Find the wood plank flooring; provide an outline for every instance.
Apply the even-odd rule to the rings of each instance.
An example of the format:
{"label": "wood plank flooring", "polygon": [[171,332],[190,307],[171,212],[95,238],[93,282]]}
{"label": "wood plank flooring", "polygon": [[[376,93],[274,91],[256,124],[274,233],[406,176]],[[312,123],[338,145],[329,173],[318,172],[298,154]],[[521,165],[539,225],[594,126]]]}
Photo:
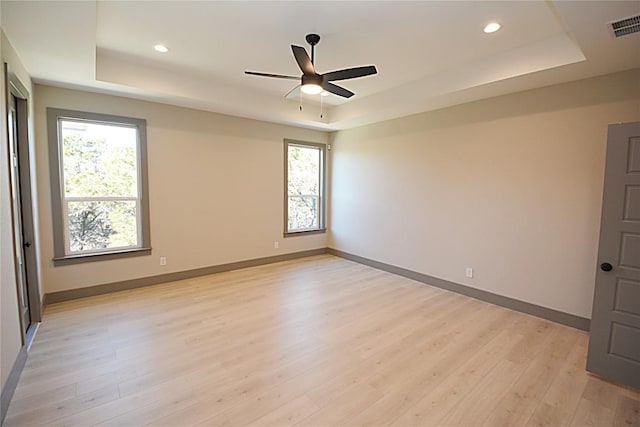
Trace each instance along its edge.
{"label": "wood plank flooring", "polygon": [[138,426],[243,425],[264,426],[384,425],[389,426],[640,426],[640,392],[610,384],[584,371],[588,338],[586,333],[429,286],[336,257],[323,255],[48,306],[7,415],[6,426]]}

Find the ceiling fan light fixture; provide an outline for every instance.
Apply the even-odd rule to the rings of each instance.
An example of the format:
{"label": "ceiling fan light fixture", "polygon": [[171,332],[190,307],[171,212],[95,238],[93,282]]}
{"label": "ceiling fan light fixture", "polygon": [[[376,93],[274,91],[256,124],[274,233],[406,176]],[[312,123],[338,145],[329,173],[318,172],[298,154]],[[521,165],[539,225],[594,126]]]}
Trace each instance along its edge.
{"label": "ceiling fan light fixture", "polygon": [[322,91],[323,93],[323,88],[319,85],[314,83],[307,83],[301,86],[302,93],[303,92],[307,94],[314,95],[320,94]]}
{"label": "ceiling fan light fixture", "polygon": [[315,95],[320,94],[324,90],[322,86],[322,77],[316,74],[303,74],[301,81],[301,88],[302,92],[306,94]]}

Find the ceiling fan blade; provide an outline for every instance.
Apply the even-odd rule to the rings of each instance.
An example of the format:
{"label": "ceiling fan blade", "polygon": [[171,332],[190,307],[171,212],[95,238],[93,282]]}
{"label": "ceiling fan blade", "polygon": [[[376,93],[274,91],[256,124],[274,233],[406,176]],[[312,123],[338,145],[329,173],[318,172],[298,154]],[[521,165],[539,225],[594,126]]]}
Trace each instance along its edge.
{"label": "ceiling fan blade", "polygon": [[342,97],[349,98],[354,95],[354,93],[344,88],[328,82],[323,82],[322,87],[327,91],[334,94]]}
{"label": "ceiling fan blade", "polygon": [[304,74],[311,75],[315,75],[315,70],[313,65],[306,51],[303,47],[299,46],[291,45],[292,50],[297,63]]}
{"label": "ceiling fan blade", "polygon": [[300,80],[300,77],[290,76],[275,74],[263,73],[259,72],[245,71],[245,74],[258,76],[276,78],[285,79],[296,80]]}
{"label": "ceiling fan blade", "polygon": [[300,91],[301,93],[300,87],[302,86],[298,85],[297,85],[286,94],[285,97],[287,99],[295,99],[300,97]]}
{"label": "ceiling fan blade", "polygon": [[378,73],[375,66],[361,66],[363,67],[358,67],[340,70],[335,71],[326,73],[322,75],[324,81],[335,81],[340,80],[351,79],[370,75]]}

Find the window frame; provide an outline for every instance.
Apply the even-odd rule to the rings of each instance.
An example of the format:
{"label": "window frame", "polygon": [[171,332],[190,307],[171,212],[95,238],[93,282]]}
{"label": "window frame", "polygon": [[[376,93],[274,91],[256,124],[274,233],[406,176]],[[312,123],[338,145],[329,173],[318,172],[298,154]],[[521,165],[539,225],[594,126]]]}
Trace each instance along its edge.
{"label": "window frame", "polygon": [[[304,235],[326,233],[326,159],[327,145],[323,143],[319,143],[289,139],[284,139],[284,228],[283,237],[288,237]],[[320,153],[320,166],[319,171],[320,175],[319,184],[320,188],[318,197],[319,201],[318,214],[318,228],[295,231],[289,231],[288,226],[289,213],[288,211],[289,201],[288,184],[289,180],[288,167],[288,151],[290,145],[312,148],[318,148]]]}
{"label": "window frame", "polygon": [[[147,153],[146,120],[142,119],[98,113],[62,109],[47,107],[47,135],[48,133],[52,216],[53,226],[54,254],[53,261],[55,266],[65,265],[146,255],[151,254]],[[60,132],[59,123],[61,119],[92,122],[109,125],[133,127],[137,129],[138,140],[136,145],[138,189],[139,193],[139,214],[136,219],[138,227],[139,246],[89,251],[75,254],[68,254],[66,249],[69,236],[68,221],[66,210],[66,203],[63,191],[62,145],[60,139]],[[123,197],[118,200],[127,198]]]}

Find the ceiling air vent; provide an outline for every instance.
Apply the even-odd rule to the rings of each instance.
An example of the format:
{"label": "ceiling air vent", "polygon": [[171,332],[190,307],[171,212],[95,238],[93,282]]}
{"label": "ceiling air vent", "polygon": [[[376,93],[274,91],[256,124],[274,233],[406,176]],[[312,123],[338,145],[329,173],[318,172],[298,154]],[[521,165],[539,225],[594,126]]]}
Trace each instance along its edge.
{"label": "ceiling air vent", "polygon": [[611,27],[610,28],[615,38],[620,37],[634,33],[640,32],[640,15],[630,17],[626,18],[610,23]]}

